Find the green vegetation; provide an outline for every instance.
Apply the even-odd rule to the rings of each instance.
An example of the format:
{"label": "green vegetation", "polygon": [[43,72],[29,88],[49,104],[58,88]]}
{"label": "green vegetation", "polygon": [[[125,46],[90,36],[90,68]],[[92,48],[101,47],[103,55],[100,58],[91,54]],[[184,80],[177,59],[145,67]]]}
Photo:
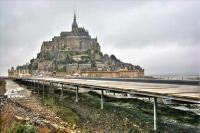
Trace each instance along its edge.
{"label": "green vegetation", "polygon": [[76,115],[76,112],[70,108],[61,106],[58,102],[54,102],[55,99],[53,97],[49,97],[45,96],[44,99],[40,99],[41,103],[44,105],[49,107],[50,108],[55,108],[57,110],[57,114],[65,121],[71,124],[78,124],[80,122],[80,118],[79,117],[77,113]]}
{"label": "green vegetation", "polygon": [[63,120],[68,122],[72,124],[78,124],[80,122],[80,118],[79,117],[72,109],[65,107],[63,107],[59,109],[57,113]]}
{"label": "green vegetation", "polygon": [[[148,131],[152,131],[153,127],[153,106],[151,102],[146,102],[141,100],[135,99],[117,98],[119,99],[109,97],[105,97],[106,101],[104,105],[104,109],[109,112],[111,113],[116,111],[116,115],[120,117],[121,115],[121,120],[125,119],[123,118],[128,118],[129,122],[133,124],[137,125],[143,129],[141,130]],[[200,123],[199,120],[199,116],[192,112],[184,111],[176,109],[171,108],[168,106],[161,104],[159,104],[157,108],[158,120],[157,119],[158,124],[158,128],[160,132],[168,131],[169,132],[189,132],[193,133],[199,131],[199,129],[190,127],[191,126],[184,126],[183,123],[191,125],[198,127]],[[89,92],[89,94],[96,97],[100,97],[97,93],[93,92]],[[99,103],[100,101],[93,100],[93,102],[92,102],[94,105]],[[91,97],[87,100],[91,99],[92,101]],[[129,127],[132,128],[136,128],[134,127]],[[131,129],[134,130],[136,129]]]}
{"label": "green vegetation", "polygon": [[2,130],[2,122],[3,124],[2,116],[0,116],[0,133]]}
{"label": "green vegetation", "polygon": [[64,53],[65,57],[69,56],[70,57],[74,55],[77,55],[81,52],[77,51],[64,51]]}
{"label": "green vegetation", "polygon": [[10,133],[39,133],[38,129],[34,126],[32,125],[25,125],[17,123],[15,123],[11,128],[9,132]]}
{"label": "green vegetation", "polygon": [[57,64],[55,64],[55,71],[58,72],[66,72],[66,66],[62,67],[64,68],[59,69]]}
{"label": "green vegetation", "polygon": [[45,52],[44,51],[43,56],[46,60],[52,60],[53,58],[50,53],[51,52]]}
{"label": "green vegetation", "polygon": [[51,108],[54,106],[54,101],[53,97],[45,97],[45,98],[40,100],[42,104]]}

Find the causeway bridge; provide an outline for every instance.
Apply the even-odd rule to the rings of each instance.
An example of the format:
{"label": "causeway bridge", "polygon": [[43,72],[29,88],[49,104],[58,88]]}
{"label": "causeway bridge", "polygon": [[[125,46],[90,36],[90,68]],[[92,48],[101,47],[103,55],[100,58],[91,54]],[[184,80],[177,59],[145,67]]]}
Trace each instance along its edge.
{"label": "causeway bridge", "polygon": [[14,78],[14,81],[15,80],[27,83],[31,85],[36,89],[41,85],[43,86],[43,97],[44,95],[44,90],[46,85],[48,85],[50,89],[51,88],[56,85],[56,86],[60,86],[60,87],[56,89],[60,89],[61,95],[63,97],[63,93],[64,85],[70,86],[76,90],[76,95],[75,102],[78,102],[78,94],[80,89],[83,88],[88,88],[92,90],[100,90],[101,94],[101,99],[100,108],[103,109],[104,105],[104,92],[107,91],[115,92],[124,93],[130,94],[134,96],[140,96],[144,97],[151,98],[153,99],[154,121],[154,130],[157,130],[157,98],[165,99],[173,101],[176,101],[177,104],[200,104],[200,81],[175,80],[157,80],[135,79],[125,79],[97,78],[69,78],[65,79],[61,78],[50,78],[46,77],[44,78],[32,77],[24,78],[26,77],[22,78]]}

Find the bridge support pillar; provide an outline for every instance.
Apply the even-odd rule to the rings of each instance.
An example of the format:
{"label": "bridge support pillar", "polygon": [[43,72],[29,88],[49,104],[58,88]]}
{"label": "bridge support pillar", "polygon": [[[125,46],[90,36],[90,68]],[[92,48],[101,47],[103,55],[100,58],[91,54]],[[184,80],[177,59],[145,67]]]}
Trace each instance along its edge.
{"label": "bridge support pillar", "polygon": [[104,92],[105,91],[101,90],[101,108],[103,111],[104,103],[104,99],[103,94],[104,96]]}
{"label": "bridge support pillar", "polygon": [[78,94],[79,86],[77,86],[76,89],[76,97],[75,102],[78,102]]}
{"label": "bridge support pillar", "polygon": [[157,129],[157,110],[156,112],[157,108],[157,99],[158,98],[154,97],[153,106],[154,104],[154,131],[158,130]]}
{"label": "bridge support pillar", "polygon": [[63,97],[63,84],[61,84],[61,97]]}
{"label": "bridge support pillar", "polygon": [[37,81],[38,85],[38,89],[37,87],[38,93],[39,96],[39,89],[40,85],[39,84],[39,80]]}
{"label": "bridge support pillar", "polygon": [[36,80],[32,80],[34,81],[34,95],[36,92]]}
{"label": "bridge support pillar", "polygon": [[51,81],[49,84],[49,94],[51,94]]}
{"label": "bridge support pillar", "polygon": [[54,95],[54,83],[52,81],[52,92]]}
{"label": "bridge support pillar", "polygon": [[44,98],[44,80],[43,82],[43,100]]}

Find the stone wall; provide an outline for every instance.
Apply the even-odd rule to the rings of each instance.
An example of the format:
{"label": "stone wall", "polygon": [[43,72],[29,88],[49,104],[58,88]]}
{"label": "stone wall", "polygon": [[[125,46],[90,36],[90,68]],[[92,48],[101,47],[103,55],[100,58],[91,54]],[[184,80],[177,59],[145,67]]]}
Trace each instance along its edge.
{"label": "stone wall", "polygon": [[131,78],[144,77],[144,71],[84,71],[86,72],[82,72],[81,75],[83,75],[87,77],[99,77],[114,78]]}
{"label": "stone wall", "polygon": [[30,72],[29,74],[29,69],[14,69],[14,67],[12,67],[12,68],[8,70],[8,77],[24,77],[31,76]]}

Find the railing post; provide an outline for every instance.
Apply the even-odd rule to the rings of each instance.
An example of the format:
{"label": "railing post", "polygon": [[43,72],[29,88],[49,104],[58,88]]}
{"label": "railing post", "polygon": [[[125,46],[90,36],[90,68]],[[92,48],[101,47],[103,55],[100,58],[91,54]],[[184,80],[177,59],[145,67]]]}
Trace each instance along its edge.
{"label": "railing post", "polygon": [[158,130],[157,129],[157,110],[156,112],[157,106],[157,99],[158,98],[154,97],[153,106],[154,104],[154,131]]}
{"label": "railing post", "polygon": [[76,89],[76,97],[75,102],[78,102],[78,94],[79,86],[77,86]]}
{"label": "railing post", "polygon": [[101,91],[101,108],[103,111],[104,103],[104,99],[103,94],[104,96],[103,92],[104,93],[102,89]]}

